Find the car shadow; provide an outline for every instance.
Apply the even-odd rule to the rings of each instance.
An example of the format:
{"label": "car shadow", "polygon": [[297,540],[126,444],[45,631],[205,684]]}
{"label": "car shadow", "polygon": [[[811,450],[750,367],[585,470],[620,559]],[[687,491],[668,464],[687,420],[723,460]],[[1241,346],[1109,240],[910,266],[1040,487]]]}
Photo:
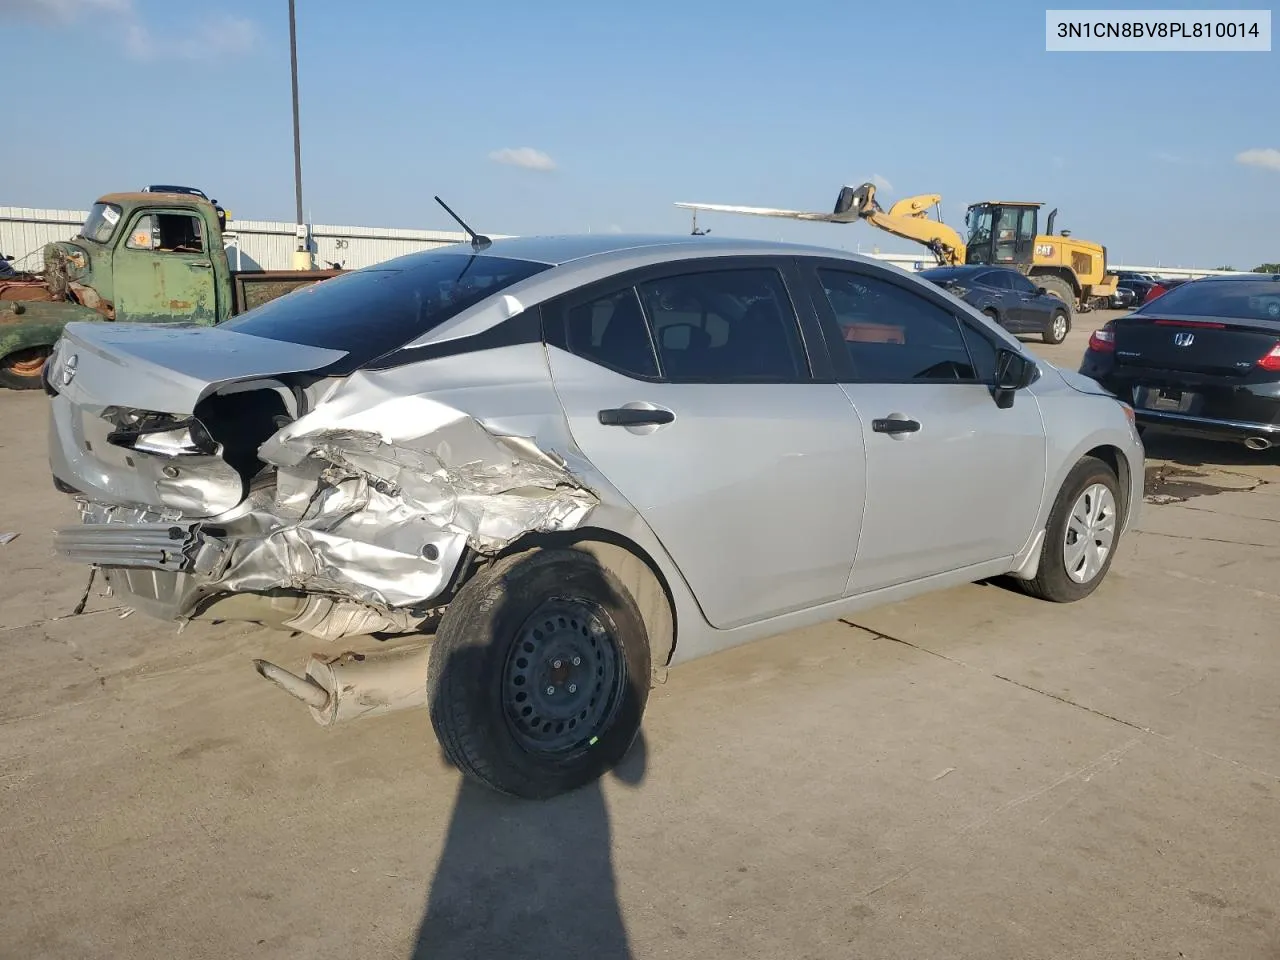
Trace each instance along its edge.
{"label": "car shadow", "polygon": [[[603,776],[571,792],[540,801],[516,799],[497,792],[464,774],[459,783],[438,864],[431,882],[411,956],[416,960],[495,958],[514,960],[590,957],[594,960],[625,960],[632,956],[619,902],[612,853],[612,830],[603,787],[607,778],[637,788],[646,776],[647,749],[640,731],[622,760]],[[493,670],[484,642],[461,644],[443,665],[445,676],[453,670],[460,683],[444,685],[465,689],[460,680],[487,682]],[[491,588],[497,600],[485,615],[490,624],[522,623],[527,613],[502,608],[513,600],[508,590]],[[601,596],[606,607],[616,604],[617,597]],[[648,684],[650,676],[629,679]]]}
{"label": "car shadow", "polygon": [[[411,957],[415,960],[496,957],[512,960],[590,957],[594,960],[630,960],[632,954],[617,895],[617,884],[612,859],[612,831],[601,780],[550,801],[534,802],[507,798],[464,777],[458,789],[439,864],[433,877]],[[610,776],[634,788],[643,781],[646,765],[646,748],[642,734]]]}
{"label": "car shadow", "polygon": [[1208,440],[1163,432],[1152,426],[1143,432],[1143,440],[1148,459],[1166,460],[1184,467],[1247,467],[1280,463],[1280,446],[1262,451],[1249,450],[1239,441]]}

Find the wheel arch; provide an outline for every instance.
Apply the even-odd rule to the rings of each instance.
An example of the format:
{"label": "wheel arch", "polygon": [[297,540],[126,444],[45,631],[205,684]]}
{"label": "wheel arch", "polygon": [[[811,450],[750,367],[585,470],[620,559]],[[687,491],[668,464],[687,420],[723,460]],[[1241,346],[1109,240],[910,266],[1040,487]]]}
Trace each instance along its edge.
{"label": "wheel arch", "polygon": [[640,611],[648,636],[652,664],[655,671],[665,670],[675,650],[678,626],[675,599],[668,578],[650,553],[630,538],[610,530],[598,527],[584,527],[572,531],[528,534],[513,541],[500,553],[499,557],[539,549],[575,549],[589,554],[604,568],[612,573],[630,592]]}
{"label": "wheel arch", "polygon": [[1131,494],[1132,468],[1122,450],[1112,444],[1101,444],[1086,451],[1080,458],[1093,457],[1108,465],[1117,477],[1119,490],[1122,524],[1127,523],[1131,506]]}

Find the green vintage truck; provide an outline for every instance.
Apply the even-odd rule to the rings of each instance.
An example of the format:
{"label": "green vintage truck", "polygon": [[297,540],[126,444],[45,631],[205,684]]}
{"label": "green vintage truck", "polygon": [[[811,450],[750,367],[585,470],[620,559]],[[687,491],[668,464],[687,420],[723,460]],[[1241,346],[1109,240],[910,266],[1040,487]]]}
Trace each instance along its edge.
{"label": "green vintage truck", "polygon": [[222,242],[222,212],[209,200],[189,193],[133,192],[107,194],[94,203],[76,238],[45,245],[42,272],[0,277],[0,385],[16,389],[39,389],[45,359],[66,324],[73,321],[126,322],[177,322],[213,325],[302,286],[334,276],[340,271],[231,271]]}

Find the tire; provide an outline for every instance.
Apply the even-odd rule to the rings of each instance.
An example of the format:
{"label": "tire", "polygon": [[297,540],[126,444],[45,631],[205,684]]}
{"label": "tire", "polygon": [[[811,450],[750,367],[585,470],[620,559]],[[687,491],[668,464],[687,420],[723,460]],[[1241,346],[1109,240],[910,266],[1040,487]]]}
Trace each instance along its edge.
{"label": "tire", "polygon": [[620,581],[587,553],[571,549],[545,549],[504,557],[469,580],[446,609],[435,638],[427,676],[431,721],[444,753],[466,776],[502,794],[529,800],[545,799],[582,787],[612,769],[627,753],[639,732],[651,681],[649,640],[637,603]]}
{"label": "tire", "polygon": [[1060,277],[1052,274],[1043,274],[1039,275],[1032,275],[1029,279],[1036,285],[1044,287],[1047,293],[1063,301],[1067,313],[1069,326],[1073,317],[1076,299],[1071,285]]}
{"label": "tire", "polygon": [[13,352],[0,360],[0,385],[17,390],[30,390],[41,389],[45,363],[52,349],[46,346],[29,348]]}
{"label": "tire", "polygon": [[[1094,457],[1084,457],[1071,470],[1059,492],[1049,517],[1036,578],[1019,582],[1024,592],[1043,600],[1062,603],[1078,601],[1090,595],[1104,579],[1110,567],[1120,540],[1119,482],[1115,474],[1107,464]],[[1078,503],[1085,497],[1086,491],[1091,491],[1104,508],[1109,504],[1110,542],[1101,562],[1086,580],[1079,579],[1069,571],[1067,536],[1069,522]],[[1103,533],[1105,527],[1095,527],[1096,533]]]}
{"label": "tire", "polygon": [[1042,334],[1043,341],[1047,344],[1060,344],[1065,340],[1071,326],[1070,316],[1065,309],[1055,309],[1046,328]]}

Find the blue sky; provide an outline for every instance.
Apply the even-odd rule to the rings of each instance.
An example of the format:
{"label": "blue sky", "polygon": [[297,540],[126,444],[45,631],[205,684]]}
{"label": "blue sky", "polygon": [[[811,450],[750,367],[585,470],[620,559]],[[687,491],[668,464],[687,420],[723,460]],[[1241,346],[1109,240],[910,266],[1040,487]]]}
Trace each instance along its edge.
{"label": "blue sky", "polygon": [[[892,3],[653,0],[623,5],[560,0],[556,3],[297,0],[304,201],[314,223],[442,228],[454,226],[430,198],[438,193],[480,230],[520,234],[596,230],[688,232],[690,215],[673,201],[719,202],[829,210],[841,185],[879,177],[884,201],[919,193],[942,193],[944,219],[959,225],[966,203],[988,198],[1039,199],[1060,209],[1057,225],[1107,245],[1114,262],[1243,267],[1280,259],[1280,54],[1053,54],[1044,52],[1044,5],[1024,2]],[[0,0],[6,50],[0,61],[0,89],[10,101],[0,142],[0,205],[84,208],[99,193],[156,182],[197,184],[243,218],[292,220],[294,202],[286,0]],[[922,250],[865,225],[824,225],[705,213],[698,220],[717,234],[779,238],[898,252]],[[1163,2],[1162,7],[1231,8],[1243,5]]]}

